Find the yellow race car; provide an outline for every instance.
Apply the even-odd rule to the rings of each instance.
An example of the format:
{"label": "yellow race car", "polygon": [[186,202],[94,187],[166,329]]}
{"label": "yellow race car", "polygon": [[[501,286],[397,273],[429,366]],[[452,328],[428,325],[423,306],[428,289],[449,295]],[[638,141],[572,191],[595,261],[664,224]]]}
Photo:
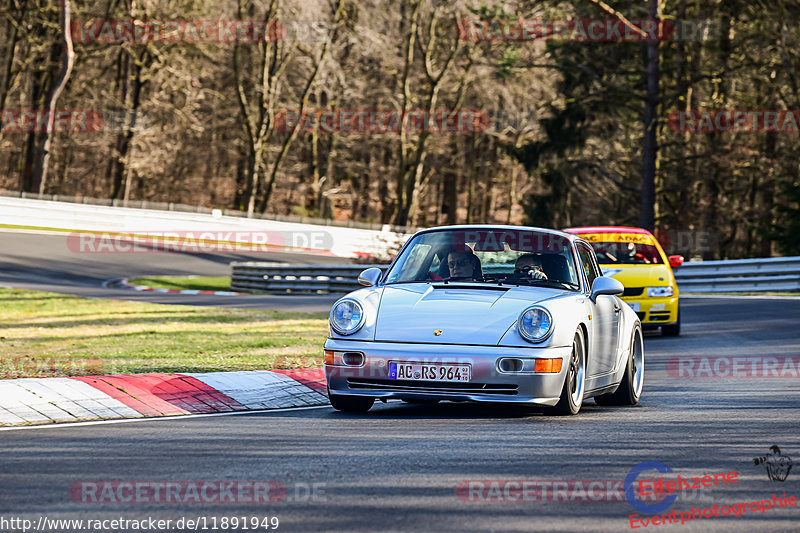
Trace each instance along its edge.
{"label": "yellow race car", "polygon": [[654,236],[646,229],[627,227],[601,226],[568,228],[564,231],[578,235],[590,243],[594,249],[604,275],[616,278],[624,285],[625,289],[621,298],[629,304],[638,315],[644,328],[649,329],[660,327],[664,336],[677,336],[680,332],[679,293],[672,268],[681,266],[685,258],[679,255],[667,256]]}

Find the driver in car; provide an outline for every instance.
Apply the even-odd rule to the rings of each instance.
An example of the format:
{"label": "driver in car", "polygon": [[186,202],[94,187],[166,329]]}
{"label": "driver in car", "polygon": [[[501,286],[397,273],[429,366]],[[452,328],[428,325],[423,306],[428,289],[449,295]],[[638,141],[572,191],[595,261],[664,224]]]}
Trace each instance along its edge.
{"label": "driver in car", "polygon": [[532,253],[527,253],[518,257],[515,263],[515,276],[526,277],[533,279],[548,280],[547,276],[544,272],[540,258],[536,255]]}
{"label": "driver in car", "polygon": [[449,281],[472,281],[478,278],[476,271],[476,265],[479,261],[472,251],[467,248],[463,251],[451,251],[447,257],[447,262],[450,274]]}
{"label": "driver in car", "polygon": [[642,253],[638,252],[636,245],[632,242],[628,242],[623,248],[623,253],[627,258],[626,263],[640,263],[638,262],[650,263],[651,261],[645,257]]}

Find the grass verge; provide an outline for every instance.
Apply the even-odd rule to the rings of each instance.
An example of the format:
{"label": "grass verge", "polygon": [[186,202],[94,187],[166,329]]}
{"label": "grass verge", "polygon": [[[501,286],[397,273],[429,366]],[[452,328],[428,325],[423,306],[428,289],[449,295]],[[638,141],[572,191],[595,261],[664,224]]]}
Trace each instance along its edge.
{"label": "grass verge", "polygon": [[173,276],[160,276],[156,277],[146,277],[136,278],[128,280],[128,284],[159,288],[185,290],[201,290],[224,291],[231,291],[230,287],[231,277],[186,276],[185,277]]}
{"label": "grass verge", "polygon": [[0,288],[0,377],[5,378],[153,372],[196,372],[318,367],[321,363],[321,350],[327,333],[326,314],[291,313],[268,310],[227,309],[155,304],[109,300],[97,300],[58,294]]}

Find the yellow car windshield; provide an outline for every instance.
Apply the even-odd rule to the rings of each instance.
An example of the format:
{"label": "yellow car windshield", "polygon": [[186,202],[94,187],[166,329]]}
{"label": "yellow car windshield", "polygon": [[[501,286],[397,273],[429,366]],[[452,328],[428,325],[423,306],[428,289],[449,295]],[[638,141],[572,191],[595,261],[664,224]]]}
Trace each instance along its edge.
{"label": "yellow car windshield", "polygon": [[663,264],[664,261],[655,241],[651,235],[646,233],[595,232],[578,234],[589,242],[597,255],[598,263],[603,264]]}

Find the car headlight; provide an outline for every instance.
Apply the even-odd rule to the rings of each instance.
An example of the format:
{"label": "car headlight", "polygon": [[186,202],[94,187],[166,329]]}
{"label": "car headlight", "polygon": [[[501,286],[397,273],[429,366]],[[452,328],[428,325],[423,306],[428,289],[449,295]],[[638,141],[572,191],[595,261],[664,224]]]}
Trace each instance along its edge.
{"label": "car headlight", "polygon": [[648,287],[646,293],[648,297],[671,297],[674,293],[672,286],[665,286],[663,287]]}
{"label": "car headlight", "polygon": [[518,320],[518,329],[521,335],[527,340],[534,342],[540,342],[547,338],[552,330],[553,322],[551,314],[545,309],[541,307],[532,307],[525,310],[520,316]]}
{"label": "car headlight", "polygon": [[348,335],[353,333],[359,329],[363,324],[364,320],[364,312],[362,307],[357,301],[350,299],[344,299],[335,304],[330,313],[329,321],[332,328],[338,333],[342,335]]}

